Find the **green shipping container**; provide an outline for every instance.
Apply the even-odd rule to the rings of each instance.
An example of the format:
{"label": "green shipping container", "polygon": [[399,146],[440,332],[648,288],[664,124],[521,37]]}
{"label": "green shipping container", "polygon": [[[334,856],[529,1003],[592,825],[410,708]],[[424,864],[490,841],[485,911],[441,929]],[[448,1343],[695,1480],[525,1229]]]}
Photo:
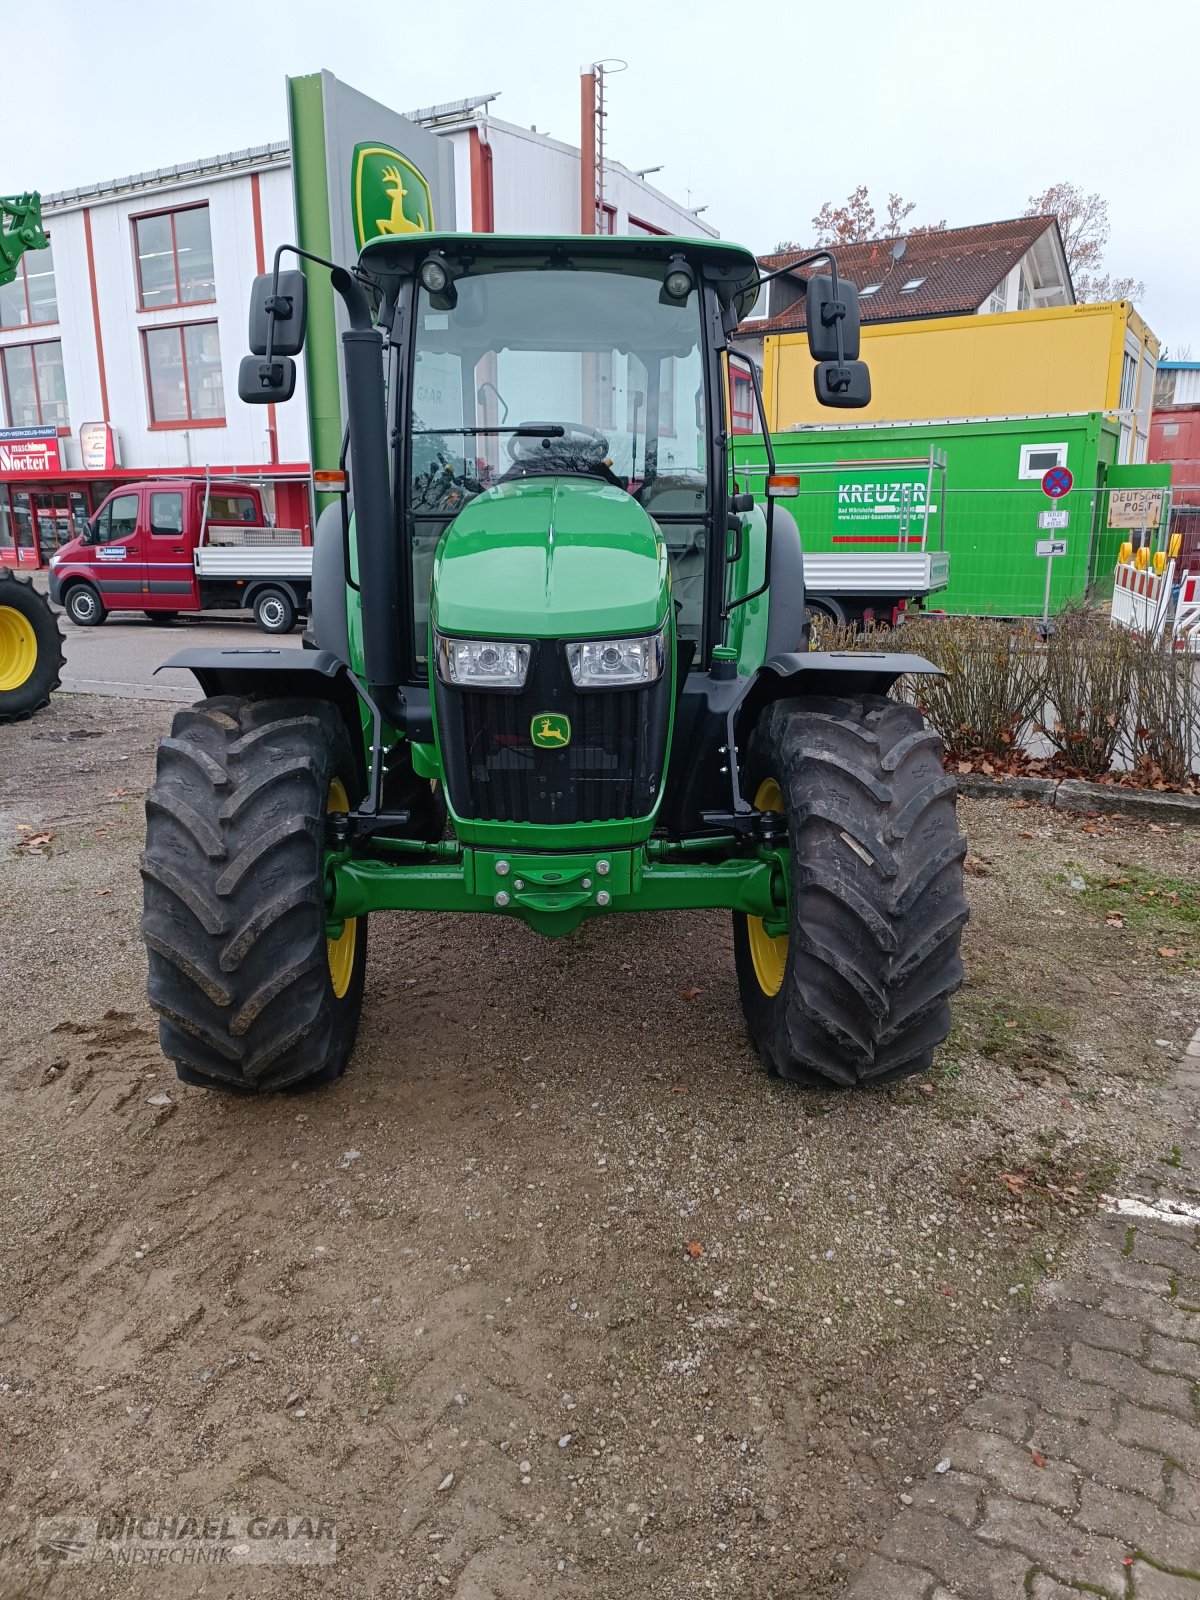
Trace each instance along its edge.
{"label": "green shipping container", "polygon": [[[772,436],[778,470],[799,472],[800,496],[787,502],[797,519],[806,552],[866,558],[905,548],[945,549],[950,555],[948,588],[929,596],[928,607],[958,614],[1025,616],[1042,613],[1048,559],[1035,553],[1038,540],[1066,539],[1068,553],[1052,560],[1051,611],[1091,594],[1097,602],[1110,598],[1118,548],[1130,531],[1107,528],[1108,489],[1169,484],[1169,466],[1113,466],[1119,443],[1118,419],[1097,412],[806,428]],[[737,436],[734,457],[744,471],[743,487],[761,495],[766,461],[761,436]],[[1049,499],[1040,486],[1045,470],[1063,465],[1073,474],[1073,488],[1058,500]],[[1066,513],[1066,527],[1039,527],[1040,512]],[[932,457],[944,460],[944,471],[929,466]]]}

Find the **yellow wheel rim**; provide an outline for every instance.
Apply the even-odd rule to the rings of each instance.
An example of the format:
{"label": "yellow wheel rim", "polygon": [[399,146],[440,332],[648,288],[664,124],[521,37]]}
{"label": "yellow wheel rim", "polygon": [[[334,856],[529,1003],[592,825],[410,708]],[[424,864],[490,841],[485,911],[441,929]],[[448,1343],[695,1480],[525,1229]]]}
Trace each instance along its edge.
{"label": "yellow wheel rim", "polygon": [[11,607],[0,605],[0,692],[11,692],[21,687],[33,674],[37,659],[37,642],[33,627],[22,613]]}
{"label": "yellow wheel rim", "polygon": [[[342,933],[335,939],[327,939],[327,956],[333,990],[338,999],[344,998],[349,989],[353,973],[357,938],[357,918],[348,918],[344,923]],[[330,784],[327,801],[327,813],[344,813],[349,811],[350,807],[347,791],[341,780],[335,777]]]}
{"label": "yellow wheel rim", "polygon": [[[751,959],[759,985],[765,995],[772,997],[778,993],[783,983],[789,943],[787,935],[773,936],[766,931],[763,919],[747,915],[747,926]],[[778,782],[773,778],[767,778],[761,783],[755,796],[754,804],[757,810],[783,814],[784,810],[783,796]]]}

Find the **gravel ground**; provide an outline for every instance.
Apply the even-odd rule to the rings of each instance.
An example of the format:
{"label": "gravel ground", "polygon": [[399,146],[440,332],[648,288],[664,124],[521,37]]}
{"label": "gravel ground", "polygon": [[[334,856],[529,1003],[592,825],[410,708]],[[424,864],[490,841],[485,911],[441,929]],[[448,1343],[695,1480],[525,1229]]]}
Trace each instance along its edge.
{"label": "gravel ground", "polygon": [[[963,804],[972,912],[955,1031],[929,1078],[865,1094],[804,1093],[765,1078],[743,1036],[726,918],[717,914],[612,919],[555,943],[499,918],[374,917],[365,1023],[350,1074],[327,1091],[250,1104],[178,1085],[158,1051],[138,936],[141,800],[170,707],[72,696],[0,736],[0,959],[7,1013],[0,1031],[0,1209],[0,1595],[436,1596],[760,1595],[771,1600],[832,1600],[958,1414],[1019,1338],[1033,1284],[1068,1258],[1081,1221],[1124,1162],[1171,1158],[1154,1093],[1200,1014],[1199,836],[984,801]],[[306,1513],[336,1520],[339,1555],[331,1567],[142,1571],[35,1561],[36,1518]]]}

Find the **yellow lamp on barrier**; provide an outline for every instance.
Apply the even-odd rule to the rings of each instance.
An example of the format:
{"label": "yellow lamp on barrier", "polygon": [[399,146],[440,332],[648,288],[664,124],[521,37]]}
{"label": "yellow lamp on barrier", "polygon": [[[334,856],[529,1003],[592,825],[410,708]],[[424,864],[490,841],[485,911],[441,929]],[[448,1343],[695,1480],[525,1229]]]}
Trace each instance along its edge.
{"label": "yellow lamp on barrier", "polygon": [[1182,542],[1182,538],[1179,532],[1172,533],[1168,541],[1167,552],[1168,556],[1172,559],[1178,558],[1181,550]]}
{"label": "yellow lamp on barrier", "polygon": [[1167,562],[1167,554],[1163,551],[1156,551],[1153,557],[1153,568],[1156,575],[1160,576],[1164,573]]}
{"label": "yellow lamp on barrier", "polygon": [[1133,552],[1132,542],[1128,540],[1121,544],[1118,555],[1118,560],[1120,564],[1126,564],[1130,562]]}
{"label": "yellow lamp on barrier", "polygon": [[1145,546],[1141,546],[1133,553],[1133,563],[1136,569],[1140,571],[1146,570],[1149,560],[1149,549]]}

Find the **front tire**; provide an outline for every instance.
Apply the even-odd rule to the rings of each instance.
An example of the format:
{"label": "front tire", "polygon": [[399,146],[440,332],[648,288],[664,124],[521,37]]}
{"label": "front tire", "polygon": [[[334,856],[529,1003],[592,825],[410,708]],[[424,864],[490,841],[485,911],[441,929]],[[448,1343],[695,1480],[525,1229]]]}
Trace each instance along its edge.
{"label": "front tire", "polygon": [[89,584],[79,583],[70,589],[66,595],[64,604],[68,615],[75,624],[82,627],[99,626],[105,621],[108,613],[96,589]]}
{"label": "front tire", "polygon": [[256,623],[262,631],[272,634],[286,634],[291,632],[296,624],[297,616],[296,608],[287,594],[278,589],[267,589],[260,592],[254,602],[253,609]]}
{"label": "front tire", "polygon": [[159,746],[156,783],[148,795],[142,932],[148,949],[150,1005],[159,1013],[160,1044],[184,1082],[264,1093],[292,1086],[310,1087],[336,1080],[347,1066],[357,1035],[366,968],[366,918],[350,919],[337,939],[327,937],[324,882],[326,812],[347,809],[362,789],[346,726],[326,702],[302,700],[250,700],[229,696],[207,700],[175,716],[171,734]]}
{"label": "front tire", "polygon": [[857,699],[782,700],[768,707],[751,739],[745,766],[745,791],[764,810],[781,810],[787,818],[790,853],[790,899],[786,937],[739,913],[734,916],[735,959],[742,1003],[752,1041],[770,1072],[801,1084],[830,1087],[884,1082],[924,1070],[951,1028],[949,997],[961,984],[960,936],[968,915],[961,868],[967,845],[955,821],[956,783],[943,770],[941,741],[915,708],[876,695]]}
{"label": "front tire", "polygon": [[0,567],[0,724],[25,719],[48,703],[51,693],[59,686],[61,669],[65,662],[58,622],[47,601],[33,586],[31,580],[19,578],[6,567]]}

